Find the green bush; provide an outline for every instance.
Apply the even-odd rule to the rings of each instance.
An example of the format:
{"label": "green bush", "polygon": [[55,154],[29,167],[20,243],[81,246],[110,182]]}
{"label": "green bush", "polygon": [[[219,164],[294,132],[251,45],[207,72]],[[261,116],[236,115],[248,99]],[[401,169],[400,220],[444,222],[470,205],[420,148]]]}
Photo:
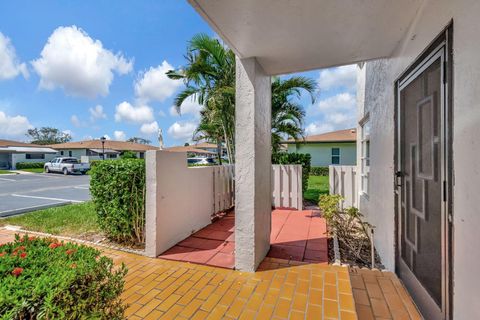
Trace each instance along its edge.
{"label": "green bush", "polygon": [[44,163],[42,162],[20,162],[16,164],[16,168],[19,170],[23,169],[40,168],[44,168]]}
{"label": "green bush", "polygon": [[129,150],[122,152],[120,156],[121,159],[136,159],[137,157],[135,152],[131,151],[127,151]]}
{"label": "green bush", "polygon": [[328,176],[329,174],[329,167],[324,166],[320,167],[314,167],[312,166],[310,170],[310,175],[319,176]]}
{"label": "green bush", "polygon": [[303,194],[307,190],[308,184],[308,180],[310,172],[310,166],[311,158],[310,154],[294,153],[288,153],[283,152],[279,153],[272,153],[272,164],[298,164],[302,165],[302,186]]}
{"label": "green bush", "polygon": [[16,241],[0,246],[0,319],[4,320],[9,319],[124,319],[124,312],[125,308],[120,299],[124,284],[123,279],[127,272],[126,266],[115,268],[111,259],[100,255],[99,251],[93,248],[70,243],[59,242],[55,239],[45,239],[25,236],[21,238],[16,234]]}
{"label": "green bush", "polygon": [[104,231],[107,237],[117,242],[132,243],[140,244],[144,243],[145,211],[145,161],[142,159],[123,159],[118,160],[111,160],[99,161],[92,167],[90,175],[91,175],[90,189],[100,228]]}

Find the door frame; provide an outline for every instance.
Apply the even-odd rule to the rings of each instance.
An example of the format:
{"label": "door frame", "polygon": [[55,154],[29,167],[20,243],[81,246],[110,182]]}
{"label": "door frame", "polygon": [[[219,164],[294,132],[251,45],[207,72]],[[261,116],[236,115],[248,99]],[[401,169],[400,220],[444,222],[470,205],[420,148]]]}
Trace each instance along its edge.
{"label": "door frame", "polygon": [[[431,298],[423,293],[410,290],[412,296],[426,318],[430,319],[452,319],[453,310],[452,301],[452,294],[453,257],[452,253],[453,245],[453,161],[452,152],[453,130],[453,59],[452,55],[453,41],[453,23],[452,21],[422,53],[411,66],[406,69],[395,82],[395,110],[394,114],[395,132],[395,157],[395,172],[401,171],[400,150],[401,146],[400,123],[400,91],[420,74],[434,61],[441,55],[442,63],[441,85],[443,96],[441,107],[441,128],[443,141],[441,143],[441,155],[442,163],[441,174],[443,182],[442,191],[442,219],[441,223],[442,241],[441,247],[442,253],[442,305],[440,309],[440,313],[431,311],[435,309],[431,302]],[[400,276],[400,265],[404,263],[401,259],[401,228],[400,223],[401,215],[400,211],[401,205],[401,187],[395,176],[395,248],[396,273]],[[420,285],[419,281],[411,274],[404,274],[402,278],[407,288]]]}

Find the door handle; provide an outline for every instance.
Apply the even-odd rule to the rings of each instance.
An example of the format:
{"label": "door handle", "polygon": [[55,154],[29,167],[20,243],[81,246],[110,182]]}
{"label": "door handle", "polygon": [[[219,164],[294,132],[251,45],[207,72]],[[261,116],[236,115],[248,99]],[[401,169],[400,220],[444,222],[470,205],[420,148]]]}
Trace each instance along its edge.
{"label": "door handle", "polygon": [[402,187],[402,184],[403,172],[399,171],[396,171],[395,174],[395,183],[396,187]]}

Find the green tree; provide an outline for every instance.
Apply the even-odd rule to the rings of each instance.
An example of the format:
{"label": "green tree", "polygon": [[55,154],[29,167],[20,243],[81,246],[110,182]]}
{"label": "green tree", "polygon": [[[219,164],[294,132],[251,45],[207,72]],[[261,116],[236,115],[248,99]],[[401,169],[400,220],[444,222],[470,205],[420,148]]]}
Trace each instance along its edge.
{"label": "green tree", "polygon": [[278,77],[274,77],[272,81],[272,152],[278,152],[282,141],[288,138],[299,139],[304,136],[303,126],[303,122],[305,115],[304,109],[299,102],[303,90],[310,95],[312,104],[315,100],[315,94],[317,90],[316,82],[312,79],[306,77],[296,76],[286,79],[282,79]]}
{"label": "green tree", "polygon": [[[199,125],[194,134],[194,140],[205,140],[217,143],[220,147],[224,142],[229,160],[233,164],[235,125],[235,54],[218,40],[202,33],[193,37],[188,46],[186,56],[187,64],[178,69],[168,71],[167,76],[172,79],[183,80],[186,88],[175,97],[174,104],[180,114],[183,102],[188,98],[192,99],[203,106]],[[305,116],[305,112],[299,101],[303,90],[309,94],[313,104],[317,87],[314,80],[304,77],[292,77],[285,79],[274,77],[272,81],[272,152],[278,151],[281,141],[287,138],[300,139],[303,135],[303,120]],[[221,148],[219,148],[219,156],[221,153]]]}
{"label": "green tree", "polygon": [[[191,98],[203,106],[202,119],[203,123],[210,122],[218,125],[215,135],[208,138],[218,143],[218,132],[220,132],[227,149],[227,153],[231,163],[233,160],[234,148],[234,127],[235,79],[235,57],[234,53],[216,39],[204,34],[200,34],[193,37],[189,43],[186,56],[187,61],[186,65],[176,70],[171,70],[167,72],[167,76],[172,79],[182,79],[186,87],[179,93],[175,99],[174,104],[180,114],[182,104],[186,99]],[[196,131],[206,133],[208,132],[201,129]]]}
{"label": "green tree", "polygon": [[72,137],[69,133],[63,132],[56,128],[50,127],[43,127],[39,128],[28,129],[28,130],[26,135],[31,139],[31,143],[41,145],[45,145],[63,143],[71,141]]}
{"label": "green tree", "polygon": [[139,137],[132,137],[128,139],[125,141],[130,142],[142,144],[146,144],[147,145],[151,143],[151,141],[150,140]]}

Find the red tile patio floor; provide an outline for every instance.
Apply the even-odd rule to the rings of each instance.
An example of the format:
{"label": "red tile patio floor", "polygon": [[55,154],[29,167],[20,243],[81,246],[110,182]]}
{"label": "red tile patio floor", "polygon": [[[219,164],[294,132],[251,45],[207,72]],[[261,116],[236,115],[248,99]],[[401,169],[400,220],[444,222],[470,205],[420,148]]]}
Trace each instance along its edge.
{"label": "red tile patio floor", "polygon": [[[271,248],[267,256],[272,258],[317,263],[328,263],[328,249],[326,233],[326,223],[318,211],[306,210],[302,211],[290,210],[274,210],[272,213]],[[189,262],[232,269],[234,268],[235,234],[235,218],[232,212],[188,237],[159,256],[159,258],[171,260]]]}

